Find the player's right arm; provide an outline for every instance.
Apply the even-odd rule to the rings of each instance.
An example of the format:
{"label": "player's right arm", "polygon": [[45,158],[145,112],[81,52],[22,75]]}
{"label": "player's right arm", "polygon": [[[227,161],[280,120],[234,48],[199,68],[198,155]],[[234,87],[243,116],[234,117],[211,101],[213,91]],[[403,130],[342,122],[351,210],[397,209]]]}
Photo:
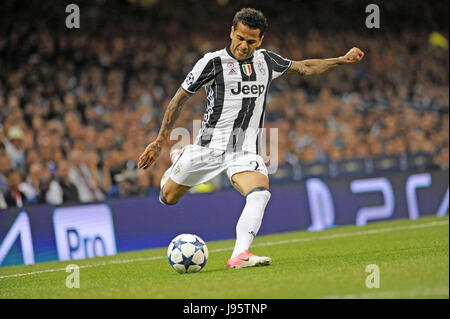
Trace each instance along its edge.
{"label": "player's right arm", "polygon": [[149,144],[139,158],[138,167],[139,168],[145,169],[152,165],[158,157],[162,149],[167,141],[169,137],[174,124],[178,118],[185,103],[189,98],[192,95],[186,91],[181,86],[169,103],[165,112],[164,116],[158,136],[154,141]]}
{"label": "player's right arm", "polygon": [[219,60],[215,59],[213,55],[209,54],[205,54],[205,56],[198,61],[189,73],[179,89],[169,103],[165,112],[164,116],[158,136],[155,140],[149,144],[139,158],[138,168],[146,169],[152,165],[158,157],[162,149],[169,138],[174,125],[180,114],[183,106],[190,96],[194,94],[202,87],[209,84],[214,80],[216,67],[215,67]]}

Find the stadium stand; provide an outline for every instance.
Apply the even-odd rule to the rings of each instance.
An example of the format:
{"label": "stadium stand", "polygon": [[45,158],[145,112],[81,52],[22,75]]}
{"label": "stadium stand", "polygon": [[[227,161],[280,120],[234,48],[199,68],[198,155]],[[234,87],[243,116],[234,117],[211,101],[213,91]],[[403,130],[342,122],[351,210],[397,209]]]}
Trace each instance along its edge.
{"label": "stadium stand", "polygon": [[[232,15],[237,7],[252,5],[247,1],[235,1],[232,6],[225,1],[203,3],[192,1],[174,1],[170,6],[164,1],[147,1],[145,6],[136,1],[81,1],[81,29],[68,30],[64,27],[65,7],[50,1],[30,1],[25,4],[7,0],[0,10],[16,13],[7,15],[0,24],[0,208],[39,203],[61,204],[63,196],[52,200],[53,185],[66,178],[78,188],[78,196],[73,194],[64,198],[86,202],[115,198],[157,194],[162,173],[169,167],[169,148],[165,149],[151,170],[137,170],[135,162],[149,141],[156,137],[165,107],[191,67],[205,52],[222,48],[227,44]],[[330,1],[320,17],[308,15],[317,11],[313,4],[306,4],[295,14],[290,8],[292,1],[273,4],[268,3],[258,6],[268,17],[270,24],[263,46],[291,59],[324,58],[342,55],[355,45],[366,52],[365,59],[358,65],[337,69],[320,76],[306,78],[285,76],[272,84],[265,129],[278,128],[278,168],[271,178],[273,182],[319,176],[366,175],[379,171],[449,169],[449,85],[448,22],[442,9],[437,4],[415,1],[404,4],[428,12],[428,20],[402,21],[379,32],[364,28],[364,9],[344,1]],[[192,120],[201,120],[205,109],[205,97],[203,91],[189,100],[177,124],[194,134]],[[361,10],[361,21],[348,22],[347,16],[355,17],[354,10]],[[393,17],[401,16],[401,6],[390,11]],[[342,25],[340,30],[326,28],[329,20],[333,26]],[[61,172],[68,162],[69,172]],[[217,188],[230,186],[223,181]],[[343,14],[332,15],[344,7]]]}

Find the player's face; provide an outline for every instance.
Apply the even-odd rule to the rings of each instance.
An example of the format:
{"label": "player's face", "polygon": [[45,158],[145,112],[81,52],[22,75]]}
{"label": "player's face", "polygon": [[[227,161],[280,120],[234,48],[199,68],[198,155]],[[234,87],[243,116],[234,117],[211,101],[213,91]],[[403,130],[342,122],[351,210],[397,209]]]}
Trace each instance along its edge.
{"label": "player's face", "polygon": [[236,29],[232,26],[230,35],[231,43],[230,49],[234,56],[238,60],[242,61],[252,56],[254,52],[261,44],[264,36],[259,37],[260,33],[260,29],[252,29],[245,25],[240,22],[238,22]]}

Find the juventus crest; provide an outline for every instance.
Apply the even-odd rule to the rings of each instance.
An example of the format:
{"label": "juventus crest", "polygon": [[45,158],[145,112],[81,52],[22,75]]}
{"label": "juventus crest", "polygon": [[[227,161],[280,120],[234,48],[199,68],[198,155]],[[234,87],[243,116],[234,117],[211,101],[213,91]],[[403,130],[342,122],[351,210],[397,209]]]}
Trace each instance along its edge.
{"label": "juventus crest", "polygon": [[244,64],[242,64],[242,68],[243,72],[246,76],[250,77],[250,76],[252,73],[252,69],[250,64],[246,63]]}

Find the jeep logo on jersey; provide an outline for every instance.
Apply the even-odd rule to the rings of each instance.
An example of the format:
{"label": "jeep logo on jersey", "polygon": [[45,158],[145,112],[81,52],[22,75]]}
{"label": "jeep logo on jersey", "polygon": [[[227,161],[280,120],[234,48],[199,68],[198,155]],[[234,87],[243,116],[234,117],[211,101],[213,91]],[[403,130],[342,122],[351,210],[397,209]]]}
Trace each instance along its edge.
{"label": "jeep logo on jersey", "polygon": [[253,81],[248,81],[244,82],[237,82],[237,88],[232,88],[230,92],[234,95],[241,95],[245,97],[259,97],[265,90],[265,86],[263,82]]}

